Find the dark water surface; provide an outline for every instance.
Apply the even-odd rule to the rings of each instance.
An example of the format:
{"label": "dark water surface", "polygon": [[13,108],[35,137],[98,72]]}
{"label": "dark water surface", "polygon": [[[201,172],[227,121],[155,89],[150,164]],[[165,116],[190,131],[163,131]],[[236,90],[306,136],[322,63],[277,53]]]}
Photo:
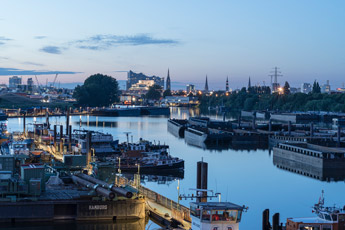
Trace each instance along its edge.
{"label": "dark water surface", "polygon": [[[123,132],[130,132],[134,142],[141,138],[170,145],[171,155],[185,159],[185,171],[184,178],[180,180],[180,194],[191,194],[190,188],[196,188],[196,162],[202,159],[209,164],[208,176],[209,180],[208,184],[209,188],[221,193],[222,201],[228,201],[249,207],[248,213],[244,213],[240,228],[248,230],[261,229],[262,213],[264,209],[269,208],[271,215],[279,211],[281,215],[281,221],[285,223],[287,217],[305,217],[312,216],[311,207],[317,202],[322,190],[325,190],[325,204],[331,206],[335,205],[340,206],[345,205],[345,185],[344,180],[336,182],[328,182],[322,181],[280,169],[273,165],[272,151],[266,150],[208,150],[187,145],[184,140],[175,137],[167,131],[167,117],[112,117],[72,116],[73,129],[79,128],[80,123],[83,128],[110,133],[121,142],[126,141],[126,136]],[[143,182],[145,186],[177,201],[177,180],[171,180],[164,183],[149,181]],[[173,107],[171,117],[178,118],[187,118],[199,113],[193,110]],[[21,131],[23,119],[19,118],[8,119],[8,131]],[[50,117],[51,124],[65,124],[65,117]],[[28,118],[26,123],[42,122],[45,118]],[[158,227],[150,222],[145,227],[153,229]],[[189,200],[181,200],[182,204],[189,206]],[[213,118],[222,119],[222,116],[213,116]]]}

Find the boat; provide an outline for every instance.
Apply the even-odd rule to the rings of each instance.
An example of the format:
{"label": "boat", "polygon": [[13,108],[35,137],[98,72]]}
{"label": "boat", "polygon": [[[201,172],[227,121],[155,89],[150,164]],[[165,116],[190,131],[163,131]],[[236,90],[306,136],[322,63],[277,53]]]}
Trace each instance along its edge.
{"label": "boat", "polygon": [[186,143],[195,146],[200,147],[204,146],[204,144],[208,136],[207,133],[207,129],[195,128],[190,127],[185,129],[184,135]]}
{"label": "boat", "polygon": [[88,142],[87,133],[91,133],[91,148],[92,154],[93,154],[97,157],[104,157],[106,156],[119,154],[115,147],[116,147],[118,141],[114,141],[112,135],[110,134],[106,134],[101,132],[82,130],[74,130],[78,133],[75,136],[75,141],[77,142],[74,148],[74,152],[76,152],[80,153],[84,155],[88,153]]}
{"label": "boat", "polygon": [[299,218],[287,218],[286,230],[345,230],[345,206],[341,208],[333,207],[324,207],[324,193],[322,190],[322,194],[317,204],[315,204],[312,211],[317,215],[313,217]]}
{"label": "boat", "polygon": [[210,230],[208,229],[217,230],[224,230],[222,229],[231,230],[239,230],[239,224],[241,220],[242,216],[242,212],[246,210],[246,208],[230,202],[190,202],[190,214],[192,221],[191,226],[193,230],[197,229],[204,230]]}
{"label": "boat", "polygon": [[195,146],[203,148],[207,145],[204,144],[219,145],[226,145],[230,143],[232,139],[233,133],[226,130],[218,129],[214,128],[192,127],[188,127],[185,131],[185,139],[186,143]]}
{"label": "boat", "polygon": [[[247,211],[248,207],[239,205],[229,202],[221,202],[221,193],[214,193],[213,190],[208,190],[207,185],[207,177],[208,165],[206,162],[200,161],[197,164],[197,189],[189,189],[191,190],[195,190],[197,194],[187,195],[180,195],[179,199],[186,198],[192,199],[196,198],[196,202],[190,202],[190,207],[191,229],[196,230],[239,230],[239,224],[241,221],[242,213]],[[208,198],[219,198],[218,202],[214,202],[208,201]]]}
{"label": "boat", "polygon": [[140,139],[139,143],[125,143],[119,144],[119,148],[123,154],[118,157],[109,157],[105,158],[105,162],[100,160],[98,162],[92,163],[98,168],[111,167],[116,169],[120,169],[122,172],[135,173],[139,172],[153,175],[157,174],[162,175],[174,175],[174,172],[183,171],[184,169],[184,160],[176,157],[172,157],[167,150],[170,147],[167,145],[155,144],[151,142],[144,140]]}
{"label": "boat", "polygon": [[327,147],[306,143],[281,143],[274,147],[273,148],[273,163],[279,168],[310,177],[320,180],[325,181],[338,181],[343,179],[345,175],[345,151],[341,149],[337,148],[333,148]]}
{"label": "boat", "polygon": [[188,121],[184,119],[169,119],[168,122],[168,131],[173,134],[173,135],[177,137],[184,138],[184,132],[186,128]]}

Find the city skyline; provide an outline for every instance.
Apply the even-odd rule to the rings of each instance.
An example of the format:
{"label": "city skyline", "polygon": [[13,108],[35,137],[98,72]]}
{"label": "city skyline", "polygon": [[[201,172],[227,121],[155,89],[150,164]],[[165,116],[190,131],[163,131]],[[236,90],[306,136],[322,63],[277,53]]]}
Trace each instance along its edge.
{"label": "city skyline", "polygon": [[[172,82],[191,83],[203,87],[206,74],[209,81],[210,89],[223,89],[227,75],[229,79],[229,88],[234,89],[246,86],[250,75],[253,86],[258,83],[270,85],[270,72],[274,66],[280,66],[283,76],[277,80],[282,84],[287,81],[293,86],[299,86],[304,82],[319,81],[322,85],[329,79],[332,86],[341,88],[345,74],[345,53],[342,48],[345,40],[345,27],[343,23],[345,16],[342,12],[345,3],[341,1],[333,1],[329,3],[314,0],[312,4],[298,1],[280,2],[267,1],[253,2],[233,2],[221,1],[213,4],[204,1],[176,2],[161,3],[156,1],[141,1],[121,2],[103,1],[95,3],[82,1],[51,3],[38,1],[20,2],[20,9],[17,1],[3,1],[0,11],[0,82],[7,83],[9,76],[17,75],[26,78],[36,74],[41,82],[52,81],[58,71],[60,82],[82,82],[89,76],[96,73],[103,73],[121,80],[126,80],[126,71],[130,70],[156,76],[165,77],[169,67]],[[19,74],[15,74],[16,70],[20,70]]]}

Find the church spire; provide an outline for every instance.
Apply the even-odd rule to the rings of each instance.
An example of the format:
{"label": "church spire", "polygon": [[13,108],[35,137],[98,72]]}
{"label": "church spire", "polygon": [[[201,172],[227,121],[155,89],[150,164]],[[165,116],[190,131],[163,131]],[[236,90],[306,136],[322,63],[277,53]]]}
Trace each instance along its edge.
{"label": "church spire", "polygon": [[249,75],[248,88],[249,91],[249,88],[251,88],[251,80]]}
{"label": "church spire", "polygon": [[206,78],[204,91],[207,92],[209,91],[208,85],[208,81],[207,76],[206,74]]}
{"label": "church spire", "polygon": [[170,78],[169,69],[168,70],[167,77],[166,86],[166,90],[171,90],[171,82]]}
{"label": "church spire", "polygon": [[230,91],[229,90],[229,86],[228,77],[227,75],[226,84],[226,92]]}

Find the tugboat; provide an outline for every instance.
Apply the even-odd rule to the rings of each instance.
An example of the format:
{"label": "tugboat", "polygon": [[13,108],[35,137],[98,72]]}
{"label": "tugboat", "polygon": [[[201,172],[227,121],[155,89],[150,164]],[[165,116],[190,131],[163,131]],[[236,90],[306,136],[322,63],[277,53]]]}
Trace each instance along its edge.
{"label": "tugboat", "polygon": [[301,218],[288,218],[286,225],[286,230],[345,230],[345,205],[343,208],[331,207],[324,207],[324,191],[322,191],[322,194],[317,204],[314,204],[313,211],[317,216],[313,217]]}
{"label": "tugboat", "polygon": [[[213,193],[213,190],[207,190],[207,178],[208,164],[200,160],[197,164],[197,189],[191,189],[196,191],[196,196],[193,194],[188,196],[184,195],[180,196],[180,199],[185,198],[185,199],[189,198],[191,199],[196,198],[196,202],[191,202],[190,205],[191,229],[210,230],[239,230],[239,224],[241,220],[242,213],[247,211],[248,207],[242,206],[229,202],[221,202],[220,193]],[[209,202],[207,199],[210,198],[218,198],[220,202]]]}

